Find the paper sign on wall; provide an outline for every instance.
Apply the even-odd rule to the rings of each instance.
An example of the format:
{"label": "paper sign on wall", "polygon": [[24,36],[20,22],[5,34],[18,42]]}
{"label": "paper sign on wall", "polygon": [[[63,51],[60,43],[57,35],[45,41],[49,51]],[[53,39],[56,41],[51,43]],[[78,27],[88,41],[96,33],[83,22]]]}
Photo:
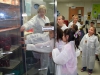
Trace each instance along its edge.
{"label": "paper sign on wall", "polygon": [[100,12],[100,4],[93,4],[92,10],[92,14],[93,18],[97,19]]}

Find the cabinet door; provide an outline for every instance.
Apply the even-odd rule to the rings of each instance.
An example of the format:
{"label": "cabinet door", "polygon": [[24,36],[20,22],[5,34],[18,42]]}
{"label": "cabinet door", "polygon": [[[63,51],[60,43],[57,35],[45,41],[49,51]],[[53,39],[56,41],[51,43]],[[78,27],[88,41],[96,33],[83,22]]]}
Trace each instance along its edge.
{"label": "cabinet door", "polygon": [[20,21],[21,20],[20,17],[21,16],[20,9],[20,5],[14,5],[6,3],[0,3],[0,75],[22,75],[23,70],[22,57],[22,53],[21,44],[19,43],[21,35],[20,37],[20,24],[21,26]]}
{"label": "cabinet door", "polygon": [[[49,34],[51,33],[55,34],[56,30],[55,31],[56,17],[57,13],[56,15],[55,4],[55,0],[49,1],[36,1],[34,0],[30,2],[27,0],[26,0],[25,4],[26,10],[25,8],[26,12],[23,17],[24,21],[24,24],[23,25],[30,25],[34,26],[30,28],[30,30],[25,31],[24,34],[24,38],[26,38],[25,41],[26,47],[25,56],[24,60],[25,58],[25,64],[24,62],[25,67],[25,71],[26,71],[23,75],[50,75],[50,73],[54,74],[54,63],[51,56],[52,49],[54,48],[54,44],[55,40],[54,42],[55,37],[54,39],[55,36],[50,39]],[[37,12],[38,12],[38,7],[41,5],[45,5],[47,9],[47,11],[45,15],[46,15],[45,19],[43,19],[39,17]],[[54,22],[53,26],[48,27],[47,25],[50,25],[47,23],[51,23],[50,22]],[[32,17],[33,19],[33,20],[31,19]],[[49,21],[48,20],[49,18]],[[48,30],[49,29],[51,30]]]}

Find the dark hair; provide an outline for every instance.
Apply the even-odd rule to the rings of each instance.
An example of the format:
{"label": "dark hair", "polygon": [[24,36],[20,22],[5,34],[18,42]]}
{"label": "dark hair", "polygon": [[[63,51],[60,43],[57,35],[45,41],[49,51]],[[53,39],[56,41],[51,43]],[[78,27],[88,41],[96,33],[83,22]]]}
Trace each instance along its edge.
{"label": "dark hair", "polygon": [[[80,33],[80,34],[77,34],[77,40],[75,37],[76,42],[79,44],[81,40],[81,32],[79,31],[78,30],[78,26],[74,24],[73,25],[73,31],[74,29],[76,34],[77,32]],[[77,47],[78,49],[78,46]]]}
{"label": "dark hair", "polygon": [[95,24],[93,21],[90,23]]}
{"label": "dark hair", "polygon": [[50,26],[50,23],[45,23],[45,26]]}
{"label": "dark hair", "polygon": [[59,15],[58,17],[60,17],[61,16],[63,21],[64,19],[65,21],[65,17],[63,15]]}
{"label": "dark hair", "polygon": [[65,18],[62,14],[62,20],[65,20]]}
{"label": "dark hair", "polygon": [[73,23],[73,28],[75,31],[75,33],[78,29],[78,26],[74,24]]}
{"label": "dark hair", "polygon": [[57,41],[62,40],[63,34],[63,32],[60,27],[57,27]]}
{"label": "dark hair", "polygon": [[51,23],[45,23],[45,26],[54,26],[54,22],[49,22]]}
{"label": "dark hair", "polygon": [[[92,27],[94,29],[94,35],[98,35],[96,33],[96,28],[94,27]],[[90,27],[90,28],[91,28],[91,27]]]}
{"label": "dark hair", "polygon": [[64,36],[69,35],[68,42],[73,41],[75,41],[75,45],[77,49],[79,45],[79,37],[78,35],[76,39],[74,36],[76,31],[71,28],[64,30],[64,35],[66,35]]}
{"label": "dark hair", "polygon": [[54,26],[54,22],[50,22],[50,26]]}
{"label": "dark hair", "polygon": [[73,14],[72,17],[74,16]]}

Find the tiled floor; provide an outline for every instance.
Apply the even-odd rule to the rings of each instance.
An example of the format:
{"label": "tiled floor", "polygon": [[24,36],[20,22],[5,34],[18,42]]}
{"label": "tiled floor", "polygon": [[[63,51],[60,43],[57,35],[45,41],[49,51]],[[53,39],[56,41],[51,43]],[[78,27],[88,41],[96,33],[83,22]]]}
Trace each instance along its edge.
{"label": "tiled floor", "polygon": [[[92,75],[100,75],[100,60],[99,63],[96,59],[95,64],[94,73],[93,71]],[[82,56],[78,57],[78,75],[88,75],[88,74],[87,70],[86,72],[81,72],[81,67],[82,69],[81,64],[81,57]],[[29,70],[28,70],[27,74],[29,75],[39,75],[38,72],[39,71],[35,68],[33,67]],[[26,75],[26,74],[22,74],[25,75]],[[37,65],[38,65],[38,64],[37,63]],[[35,66],[36,66],[36,65],[35,64]],[[48,75],[49,75],[49,74],[48,73]]]}
{"label": "tiled floor", "polygon": [[[95,60],[97,61],[95,61],[95,65],[94,72],[93,71],[92,75],[100,75],[100,61]],[[78,57],[78,74],[81,75],[88,75],[88,74],[87,70],[86,72],[81,72],[81,67],[82,69],[81,64],[81,57],[82,56]]]}

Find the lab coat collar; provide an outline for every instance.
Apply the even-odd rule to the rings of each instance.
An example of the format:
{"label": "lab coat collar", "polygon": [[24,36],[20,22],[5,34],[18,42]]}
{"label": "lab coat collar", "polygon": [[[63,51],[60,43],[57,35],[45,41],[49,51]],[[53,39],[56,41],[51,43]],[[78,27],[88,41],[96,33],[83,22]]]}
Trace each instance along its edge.
{"label": "lab coat collar", "polygon": [[89,36],[87,32],[87,37],[91,37],[95,35],[94,34],[90,36]]}
{"label": "lab coat collar", "polygon": [[71,41],[68,43],[75,44],[75,41]]}
{"label": "lab coat collar", "polygon": [[[77,20],[76,24],[76,26],[78,22]],[[73,24],[73,21],[72,22]]]}
{"label": "lab coat collar", "polygon": [[75,46],[75,41],[71,41],[66,44],[74,44]]}
{"label": "lab coat collar", "polygon": [[[46,16],[44,14],[44,20],[46,19]],[[38,17],[42,19],[43,19],[43,18],[40,17],[38,13]]]}
{"label": "lab coat collar", "polygon": [[54,40],[54,38],[50,38],[49,36],[50,40]]}
{"label": "lab coat collar", "polygon": [[46,16],[44,14],[44,19],[42,18],[38,15],[39,18],[45,23],[46,23]]}

